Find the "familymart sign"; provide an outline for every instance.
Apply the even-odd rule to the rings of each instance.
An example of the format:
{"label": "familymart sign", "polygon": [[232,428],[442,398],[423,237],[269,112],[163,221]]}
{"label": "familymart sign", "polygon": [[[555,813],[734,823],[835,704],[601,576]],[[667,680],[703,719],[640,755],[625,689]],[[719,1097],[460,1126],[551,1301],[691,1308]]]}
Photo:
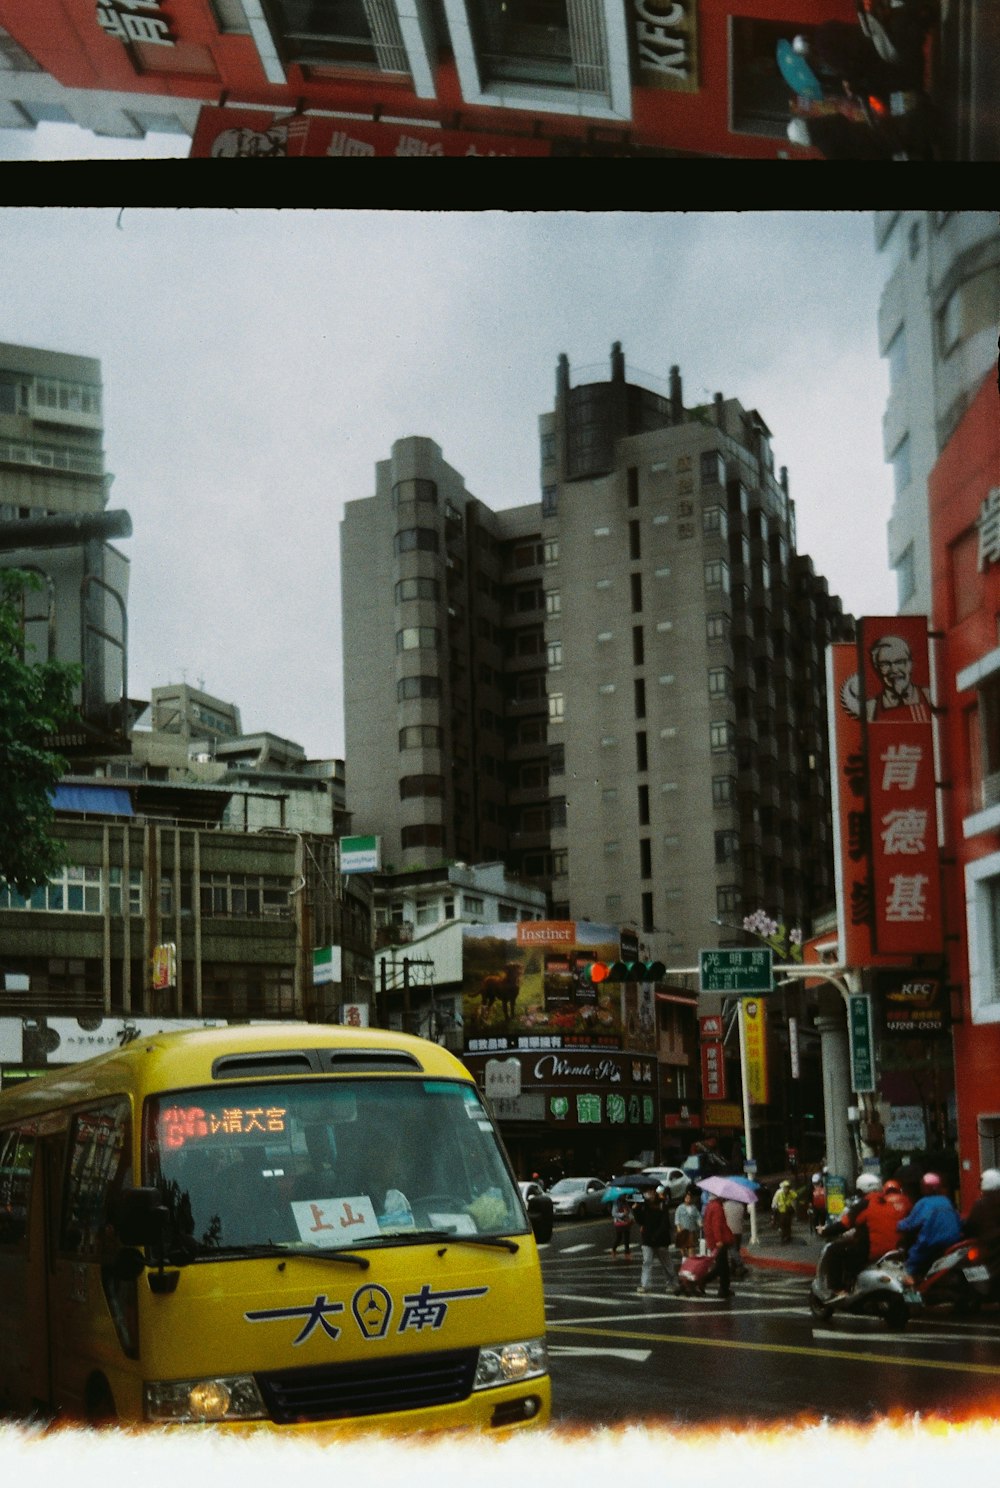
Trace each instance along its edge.
{"label": "familymart sign", "polygon": [[698,89],[697,0],[632,0],[635,21],[640,80],[642,85],[693,92]]}

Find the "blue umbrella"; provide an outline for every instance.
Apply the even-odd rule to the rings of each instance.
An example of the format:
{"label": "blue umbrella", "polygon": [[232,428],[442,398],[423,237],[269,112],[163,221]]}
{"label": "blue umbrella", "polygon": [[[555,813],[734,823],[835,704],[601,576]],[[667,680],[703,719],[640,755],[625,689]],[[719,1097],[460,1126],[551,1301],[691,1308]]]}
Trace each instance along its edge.
{"label": "blue umbrella", "polygon": [[607,1204],[612,1203],[618,1198],[624,1196],[637,1196],[638,1190],[632,1187],[622,1187],[614,1186],[606,1189],[601,1198],[601,1204]]}
{"label": "blue umbrella", "polygon": [[816,101],[823,99],[823,88],[807,60],[784,38],[777,43],[776,56],[779,69],[785,81],[795,94]]}
{"label": "blue umbrella", "polygon": [[731,1175],[733,1181],[739,1183],[743,1184],[757,1192],[760,1188],[760,1184],[756,1181],[744,1175]]}

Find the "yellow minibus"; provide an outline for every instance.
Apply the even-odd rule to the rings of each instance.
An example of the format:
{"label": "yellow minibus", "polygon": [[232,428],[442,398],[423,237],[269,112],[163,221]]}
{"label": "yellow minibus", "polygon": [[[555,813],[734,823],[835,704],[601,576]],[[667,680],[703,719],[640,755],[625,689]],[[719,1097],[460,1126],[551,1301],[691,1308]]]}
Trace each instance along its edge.
{"label": "yellow minibus", "polygon": [[223,1429],[429,1431],[464,1428],[504,1434],[548,1421],[550,1396],[540,1264],[529,1220],[492,1119],[465,1067],[441,1046],[391,1031],[273,1023],[222,1027],[141,1037],[116,1051],[25,1082],[0,1098],[0,1410],[102,1424],[214,1423]]}

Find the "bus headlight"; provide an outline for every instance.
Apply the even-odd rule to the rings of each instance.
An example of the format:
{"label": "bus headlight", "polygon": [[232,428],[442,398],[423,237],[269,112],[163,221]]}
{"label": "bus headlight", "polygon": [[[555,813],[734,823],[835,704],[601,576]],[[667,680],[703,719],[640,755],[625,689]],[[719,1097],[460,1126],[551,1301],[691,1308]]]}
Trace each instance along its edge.
{"label": "bus headlight", "polygon": [[252,1375],[243,1375],[180,1381],[162,1381],[146,1382],[144,1389],[146,1419],[152,1422],[211,1422],[267,1418],[267,1412]]}
{"label": "bus headlight", "polygon": [[546,1343],[544,1337],[480,1348],[474,1386],[474,1391],[507,1384],[514,1384],[549,1373]]}

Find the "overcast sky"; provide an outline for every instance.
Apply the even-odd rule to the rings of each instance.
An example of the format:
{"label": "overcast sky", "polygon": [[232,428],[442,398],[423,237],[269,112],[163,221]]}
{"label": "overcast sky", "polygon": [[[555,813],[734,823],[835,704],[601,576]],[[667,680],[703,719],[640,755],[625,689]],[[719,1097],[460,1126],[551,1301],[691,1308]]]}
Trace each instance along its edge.
{"label": "overcast sky", "polygon": [[114,159],[118,160],[189,157],[191,139],[185,134],[147,134],[143,139],[135,140],[104,137],[72,124],[43,123],[31,129],[0,128],[0,160],[57,161],[84,159]]}
{"label": "overcast sky", "polygon": [[880,447],[887,374],[875,341],[880,276],[869,213],[590,213],[80,208],[0,208],[5,301],[0,340],[98,357],[103,367],[106,466],[115,475],[109,505],[130,511],[134,536],[116,544],[131,560],[129,694],[184,680],[239,706],[245,731],[265,729],[300,743],[312,758],[343,755],[339,524],[345,501],[373,494],[375,465],[403,435],[431,436],[476,496],[494,509],[539,500],[537,416],[553,406],[557,355],[568,353],[573,381],[608,377],[611,343],[621,340],[630,377],[658,386],[678,363],[688,406],[722,392],[759,411],[773,432],[776,464],[787,464],[800,544],[853,613],[894,613],[896,597],[885,554],[892,481]]}

